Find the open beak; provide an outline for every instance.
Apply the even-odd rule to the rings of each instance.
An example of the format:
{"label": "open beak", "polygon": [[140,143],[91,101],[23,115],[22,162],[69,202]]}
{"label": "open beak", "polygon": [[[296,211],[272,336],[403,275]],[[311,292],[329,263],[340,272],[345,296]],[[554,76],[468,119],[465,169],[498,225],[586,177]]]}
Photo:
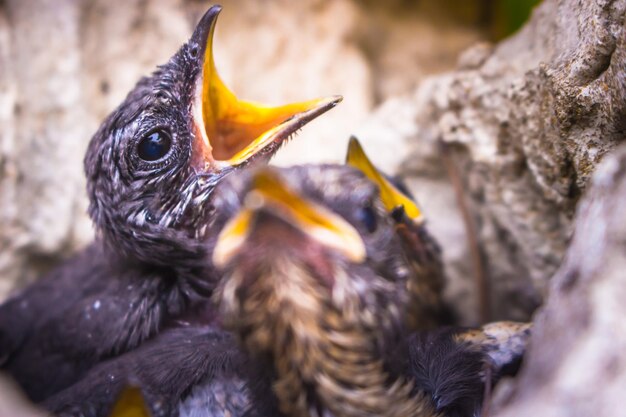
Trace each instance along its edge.
{"label": "open beak", "polygon": [[418,223],[423,222],[423,214],[417,203],[408,197],[403,193],[381,174],[368,158],[358,140],[353,136],[349,142],[348,150],[346,160],[347,164],[361,171],[365,176],[379,187],[381,199],[387,210],[391,213],[401,207],[409,218]]}
{"label": "open beak", "polygon": [[230,166],[237,166],[249,161],[255,156],[271,157],[284,141],[307,123],[335,106],[343,99],[337,96],[274,107],[238,99],[223,83],[215,67],[213,52],[213,40],[216,22],[221,6],[213,6],[204,15],[191,38],[190,45],[197,46],[197,58],[202,69],[197,82],[194,100],[192,106],[196,137],[193,148],[192,165],[199,171],[218,171]]}
{"label": "open beak", "polygon": [[219,268],[226,266],[242,248],[247,239],[254,231],[260,213],[269,214],[271,218],[277,219],[290,225],[301,232],[307,237],[316,241],[336,252],[340,253],[352,262],[361,262],[365,259],[366,253],[365,245],[361,237],[354,227],[340,216],[320,205],[304,197],[289,187],[276,171],[270,168],[266,168],[256,173],[252,179],[252,186],[245,198],[243,207],[225,226],[220,233],[213,255],[214,264]]}

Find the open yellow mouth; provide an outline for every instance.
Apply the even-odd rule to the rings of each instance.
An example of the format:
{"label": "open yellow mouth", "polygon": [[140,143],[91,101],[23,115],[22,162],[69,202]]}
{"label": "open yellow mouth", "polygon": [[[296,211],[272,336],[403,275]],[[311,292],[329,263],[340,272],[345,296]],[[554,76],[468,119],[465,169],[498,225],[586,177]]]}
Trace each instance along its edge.
{"label": "open yellow mouth", "polygon": [[365,245],[360,235],[354,227],[340,216],[321,205],[302,196],[288,186],[278,173],[270,168],[266,168],[254,174],[250,191],[245,199],[244,206],[225,226],[220,233],[213,255],[214,264],[220,268],[228,264],[241,249],[249,235],[254,231],[256,213],[264,211],[296,228],[306,236],[341,254],[353,262],[362,262],[366,255]]}
{"label": "open yellow mouth", "polygon": [[214,17],[210,23],[204,50],[202,70],[196,89],[196,97],[193,110],[197,139],[193,149],[195,167],[202,170],[219,169],[229,166],[237,166],[266,150],[263,154],[269,157],[277,150],[280,144],[307,123],[335,106],[343,98],[336,96],[273,107],[238,99],[234,93],[227,88],[221,79],[215,67],[213,52],[213,40],[216,19]]}

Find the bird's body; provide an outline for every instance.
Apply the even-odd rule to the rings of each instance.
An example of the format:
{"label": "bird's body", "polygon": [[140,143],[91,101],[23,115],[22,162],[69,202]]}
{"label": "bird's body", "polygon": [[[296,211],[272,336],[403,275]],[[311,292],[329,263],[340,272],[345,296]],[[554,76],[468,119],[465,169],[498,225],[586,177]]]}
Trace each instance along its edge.
{"label": "bird's body", "polygon": [[220,234],[213,255],[215,265],[223,269],[223,286],[219,293],[224,324],[238,334],[243,348],[273,374],[272,389],[282,415],[292,417],[321,417],[435,415],[428,402],[417,393],[412,393],[412,386],[394,366],[393,356],[407,358],[405,345],[395,343],[402,336],[408,298],[405,290],[410,272],[391,221],[380,201],[376,187],[357,171],[347,167],[329,166],[310,166],[253,174],[230,179],[222,188],[231,186],[235,192],[221,194],[227,197],[216,201],[218,213],[224,211],[230,218]]}
{"label": "bird's body", "polygon": [[89,248],[0,306],[0,365],[18,381],[32,400],[40,401],[81,378],[93,364],[135,348],[173,322],[202,307],[216,284],[215,275],[206,260],[207,253],[204,241],[210,234],[209,224],[212,216],[211,194],[216,184],[226,176],[254,161],[266,162],[291,135],[309,121],[333,107],[340,99],[336,97],[276,107],[261,106],[239,100],[226,88],[214,69],[212,41],[219,6],[214,6],[204,15],[188,42],[167,62],[151,75],[140,80],[124,101],[103,123],[90,142],[85,159],[90,214],[95,224],[97,239]]}
{"label": "bird's body", "polygon": [[379,187],[382,202],[395,224],[395,230],[413,273],[409,282],[409,289],[412,300],[410,304],[411,312],[409,318],[412,328],[417,330],[437,328],[437,326],[453,324],[453,315],[450,309],[443,300],[443,293],[446,281],[441,248],[436,240],[427,229],[425,219],[421,209],[403,182],[398,178],[392,178],[380,171],[376,167],[369,159],[357,139],[353,137],[350,141],[346,159],[346,163],[362,172],[367,178]]}
{"label": "bird's body", "polygon": [[[202,305],[210,294],[210,289],[206,286],[209,281],[197,281],[199,285],[189,285],[193,278],[182,279],[175,270],[164,267],[150,267],[140,263],[128,264],[123,259],[111,263],[111,258],[97,242],[58,269],[39,281],[20,296],[2,307],[2,317],[11,319],[11,323],[2,323],[3,351],[11,351],[3,363],[3,369],[10,373],[34,401],[39,401],[74,382],[96,363],[134,348],[157,333],[171,321],[175,320],[184,312]],[[198,271],[198,277],[212,273],[206,270],[204,275]]]}
{"label": "bird's body", "polygon": [[162,416],[198,417],[243,416],[250,403],[249,391],[245,379],[249,368],[246,357],[236,348],[235,340],[230,334],[210,326],[196,325],[169,329],[137,349],[95,367],[77,384],[47,399],[44,406],[59,416],[107,417],[116,399],[126,386],[133,385],[140,388],[153,417]]}
{"label": "bird's body", "polygon": [[[128,385],[137,386],[144,395],[152,416],[177,416],[212,417],[229,415],[233,417],[274,417],[282,415],[272,388],[274,372],[252,360],[239,349],[233,335],[212,326],[195,325],[168,329],[137,349],[95,366],[80,381],[46,400],[43,405],[58,416],[107,417],[120,392]],[[495,351],[507,355],[511,360],[497,363],[487,352],[495,352],[476,340],[465,340],[468,335],[481,333],[482,329],[464,329],[448,327],[435,330],[413,332],[407,336],[405,354],[396,357],[397,366],[413,384],[413,389],[423,393],[443,417],[472,417],[480,415],[484,396],[487,368],[491,367],[494,384],[503,375],[514,375],[523,354],[528,334],[527,328],[516,333],[522,343],[512,350],[509,342],[501,340]]]}
{"label": "bird's body", "polygon": [[[47,409],[66,415],[79,412],[86,417],[107,417],[118,393],[129,383],[141,388],[154,415],[206,417],[228,415],[232,417],[383,415],[441,415],[453,417],[479,416],[486,379],[493,375],[493,383],[520,360],[528,335],[528,326],[498,323],[478,329],[442,328],[438,330],[411,332],[407,324],[408,303],[412,300],[406,285],[411,273],[395,232],[395,224],[376,200],[376,187],[351,168],[336,166],[309,166],[280,170],[281,184],[253,185],[254,174],[244,173],[230,178],[216,190],[214,223],[223,233],[208,240],[209,247],[219,264],[226,262],[226,274],[218,292],[221,308],[221,321],[234,330],[242,342],[243,352],[232,335],[214,326],[194,324],[168,329],[139,348],[95,367],[79,382],[46,401]],[[298,226],[315,226],[341,232],[340,245],[334,246],[328,235],[312,229],[295,239]],[[300,208],[287,223],[271,218],[289,210],[282,203]],[[286,193],[280,192],[285,183],[294,188]],[[346,255],[362,261],[341,260]],[[258,194],[257,186],[269,195]],[[368,243],[359,248],[359,239]]]}
{"label": "bird's body", "polygon": [[496,382],[508,362],[519,361],[528,338],[529,325],[501,323],[481,329],[442,328],[438,330],[411,332],[410,318],[417,310],[409,305],[417,300],[408,285],[417,279],[404,251],[393,221],[385,210],[376,188],[358,172],[348,167],[326,166],[308,166],[232,178],[222,188],[230,184],[237,192],[227,193],[231,198],[215,201],[218,211],[229,206],[230,219],[220,234],[213,256],[216,266],[224,270],[220,292],[222,321],[237,334],[243,349],[267,368],[267,373],[273,376],[272,388],[281,414],[288,417],[427,416],[474,417],[480,414],[486,382]]}

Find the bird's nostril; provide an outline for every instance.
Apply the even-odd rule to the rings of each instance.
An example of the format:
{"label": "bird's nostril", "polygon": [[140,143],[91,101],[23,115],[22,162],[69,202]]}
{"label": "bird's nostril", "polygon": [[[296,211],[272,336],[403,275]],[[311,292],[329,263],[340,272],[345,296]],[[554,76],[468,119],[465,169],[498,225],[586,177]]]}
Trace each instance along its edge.
{"label": "bird's nostril", "polygon": [[192,58],[197,58],[199,50],[197,45],[194,45],[190,48],[189,53],[191,57]]}
{"label": "bird's nostril", "polygon": [[163,91],[157,91],[155,95],[155,98],[161,102],[165,103],[169,102],[168,94]]}

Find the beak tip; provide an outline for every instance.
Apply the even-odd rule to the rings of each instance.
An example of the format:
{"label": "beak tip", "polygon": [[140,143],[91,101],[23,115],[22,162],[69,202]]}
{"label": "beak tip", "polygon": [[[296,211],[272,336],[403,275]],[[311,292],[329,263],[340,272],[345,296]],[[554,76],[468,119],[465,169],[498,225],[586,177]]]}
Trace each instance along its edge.
{"label": "beak tip", "polygon": [[209,15],[213,18],[217,16],[222,10],[222,6],[218,4],[215,4],[209,8],[205,14],[205,16]]}
{"label": "beak tip", "polygon": [[360,169],[358,165],[355,165],[354,159],[362,158],[360,159],[366,158],[362,147],[357,137],[353,135],[351,135],[348,143],[348,147],[346,155],[346,163]]}
{"label": "beak tip", "polygon": [[315,100],[311,102],[309,111],[310,110],[316,113],[315,117],[336,107],[339,103],[343,101],[343,96],[339,95],[334,95],[332,96],[326,97]]}
{"label": "beak tip", "polygon": [[[223,7],[219,5],[214,5],[208,9],[197,24],[195,29],[192,35],[191,40],[192,41],[201,47],[202,51],[206,48],[209,36],[216,23],[218,15],[219,15]],[[198,55],[203,56],[203,53]]]}
{"label": "beak tip", "polygon": [[313,100],[308,103],[311,103],[313,109],[325,109],[325,111],[329,110],[337,106],[341,102],[343,101],[343,96],[339,95],[333,95]]}

